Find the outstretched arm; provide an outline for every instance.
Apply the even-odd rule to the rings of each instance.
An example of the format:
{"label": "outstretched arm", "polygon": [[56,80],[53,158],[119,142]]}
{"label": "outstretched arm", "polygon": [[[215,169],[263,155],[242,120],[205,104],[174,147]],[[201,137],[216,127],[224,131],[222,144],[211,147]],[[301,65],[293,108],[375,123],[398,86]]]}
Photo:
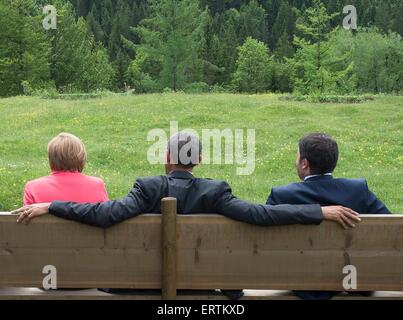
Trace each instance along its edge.
{"label": "outstretched arm", "polygon": [[122,221],[136,216],[142,213],[149,211],[150,203],[147,193],[141,182],[137,180],[133,188],[127,196],[120,200],[105,202],[94,204],[81,204],[70,202],[62,202],[56,201],[51,203],[26,206],[12,212],[19,215],[17,222],[22,223],[28,223],[34,218],[49,213],[59,217],[80,222],[99,227],[107,228]]}
{"label": "outstretched arm", "polygon": [[345,228],[349,227],[354,227],[356,222],[360,221],[357,213],[350,209],[339,206],[324,207],[322,208],[318,205],[264,205],[252,204],[238,199],[232,194],[230,186],[224,182],[220,189],[221,190],[217,195],[215,202],[217,212],[229,218],[253,224],[270,226],[268,225],[310,224],[319,224],[324,220],[329,220],[338,222]]}

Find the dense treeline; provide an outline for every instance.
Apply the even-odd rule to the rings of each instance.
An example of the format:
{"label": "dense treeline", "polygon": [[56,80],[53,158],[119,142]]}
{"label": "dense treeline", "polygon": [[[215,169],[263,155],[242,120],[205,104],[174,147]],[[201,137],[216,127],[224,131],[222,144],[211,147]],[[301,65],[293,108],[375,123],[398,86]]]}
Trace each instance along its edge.
{"label": "dense treeline", "polygon": [[[215,91],[266,92],[294,92],[304,95],[368,93],[403,93],[403,1],[396,0],[175,0],[0,0],[0,96],[30,94],[42,90],[64,92],[87,92],[106,89],[117,91],[130,90],[139,93],[169,90],[184,90],[190,92]],[[341,27],[344,18],[343,7],[352,3],[358,10],[358,30],[348,31]],[[57,9],[57,29],[44,30],[42,6],[52,3]]]}

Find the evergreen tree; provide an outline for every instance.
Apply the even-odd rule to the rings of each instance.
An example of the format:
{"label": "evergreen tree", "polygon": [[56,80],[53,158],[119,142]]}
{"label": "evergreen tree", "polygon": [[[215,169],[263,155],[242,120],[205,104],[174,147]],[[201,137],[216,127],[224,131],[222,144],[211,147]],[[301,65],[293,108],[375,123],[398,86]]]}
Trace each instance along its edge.
{"label": "evergreen tree", "polygon": [[90,12],[87,16],[86,19],[87,25],[89,32],[93,34],[95,38],[96,41],[104,43],[104,32],[98,18],[97,9],[95,5],[96,4],[94,4],[91,11]]}
{"label": "evergreen tree", "polygon": [[403,2],[402,2],[396,7],[396,11],[395,17],[393,21],[392,28],[393,31],[400,34],[402,37],[403,35]]}
{"label": "evergreen tree", "polygon": [[329,53],[329,43],[328,41],[332,34],[329,23],[337,14],[328,14],[325,5],[319,0],[313,0],[313,7],[306,9],[306,15],[297,25],[297,30],[303,37],[296,36],[294,42],[298,49],[295,56],[291,61],[295,71],[295,89],[302,94],[314,93],[315,94],[323,94],[334,81],[334,75],[327,66],[331,63]]}
{"label": "evergreen tree", "polygon": [[294,55],[295,51],[294,48],[288,38],[288,35],[285,31],[283,34],[278,40],[275,51],[274,52],[275,55],[278,60],[283,61],[285,57],[286,58],[290,58]]}
{"label": "evergreen tree", "polygon": [[263,7],[259,5],[256,0],[252,0],[247,4],[241,6],[240,12],[240,38],[243,42],[247,37],[251,37],[260,41],[267,43],[268,37],[267,14]]}
{"label": "evergreen tree", "polygon": [[215,16],[215,23],[220,26],[218,33],[213,39],[213,49],[216,55],[215,59],[213,63],[223,70],[218,81],[220,83],[228,83],[230,80],[232,75],[235,70],[235,64],[237,59],[238,47],[244,42],[239,38],[240,22],[240,15],[237,9],[228,9],[224,14]]}
{"label": "evergreen tree", "polygon": [[77,0],[76,11],[79,17],[86,17],[88,14],[92,6],[92,0]]}
{"label": "evergreen tree", "polygon": [[109,89],[113,88],[114,72],[115,72],[110,62],[109,61],[109,57],[106,49],[101,45],[99,44],[94,46],[91,53],[90,59],[84,70],[83,79],[82,81],[83,85],[83,91],[90,92],[102,89]]}
{"label": "evergreen tree", "polygon": [[124,45],[122,38],[130,39],[130,27],[132,24],[132,14],[128,5],[127,1],[122,0],[118,0],[116,11],[113,19],[111,32],[109,37],[108,50],[110,56],[113,63],[114,68],[115,72],[115,84],[117,89],[121,89],[124,88],[125,78],[125,74],[132,58],[130,51]]}
{"label": "evergreen tree", "polygon": [[133,89],[135,93],[145,93],[154,92],[158,90],[158,83],[153,79],[157,78],[162,69],[162,65],[161,61],[157,61],[143,52],[139,52],[136,58],[130,65],[127,71],[126,76],[127,81],[129,87]]}
{"label": "evergreen tree", "polygon": [[376,9],[375,20],[375,24],[381,31],[385,32],[385,33],[389,31],[390,27],[390,22],[392,14],[390,10],[390,7],[387,1],[381,1],[379,5]]}
{"label": "evergreen tree", "polygon": [[100,18],[100,22],[102,29],[104,33],[104,44],[107,48],[108,47],[109,39],[110,33],[111,35],[112,25],[112,20],[113,8],[111,0],[102,0],[101,11]]}
{"label": "evergreen tree", "polygon": [[[401,39],[390,31],[403,35],[403,4],[401,0],[355,0],[352,4],[357,8],[359,28],[369,28],[354,31],[355,36],[345,30],[333,31],[340,24],[345,15],[336,16],[348,2],[341,0],[138,0],[0,0],[0,95],[12,95],[31,92],[36,89],[55,86],[61,91],[71,90],[88,91],[96,89],[99,78],[99,88],[113,88],[119,91],[129,84],[138,88],[137,92],[167,88],[183,89],[191,82],[206,82],[209,86],[219,84],[225,86],[231,84],[237,67],[238,49],[248,37],[267,43],[275,58],[274,67],[270,70],[272,84],[269,89],[279,91],[296,90],[304,94],[329,92],[348,93],[352,87],[362,92],[397,92],[401,91],[400,54]],[[42,27],[42,6],[53,3],[58,9],[58,29],[45,31]],[[130,32],[132,26],[136,32]],[[365,50],[376,56],[372,57]]]}
{"label": "evergreen tree", "polygon": [[355,38],[353,57],[354,61],[354,69],[357,79],[358,91],[366,93],[370,92],[379,93],[399,93],[403,92],[403,42],[401,36],[396,34],[383,35],[374,30],[367,30],[357,34]]}
{"label": "evergreen tree", "polygon": [[122,49],[119,48],[114,60],[112,63],[114,70],[115,77],[114,80],[115,85],[115,89],[120,90],[121,90],[125,87],[126,75],[127,70],[130,64],[130,58],[126,52]]}
{"label": "evergreen tree", "polygon": [[183,88],[184,84],[188,82],[187,75],[187,71],[190,65],[198,62],[199,58],[197,55],[199,48],[198,48],[202,35],[206,18],[206,11],[202,12],[199,8],[197,0],[162,0],[151,2],[152,13],[150,17],[142,21],[141,25],[133,30],[140,36],[141,44],[137,47],[144,53],[154,56],[163,62],[163,66],[158,81],[161,87],[168,87],[176,91],[177,90]]}
{"label": "evergreen tree", "polygon": [[215,84],[220,81],[220,78],[225,69],[222,66],[221,68],[216,65],[219,59],[219,50],[221,45],[217,36],[214,32],[215,25],[214,24],[214,20],[209,13],[207,15],[206,22],[204,28],[202,36],[202,40],[200,44],[200,55],[202,62],[201,69],[202,67],[201,75],[201,79],[198,81],[202,80],[211,85]]}
{"label": "evergreen tree", "polygon": [[7,96],[11,95],[22,94],[24,89],[33,89],[43,87],[48,85],[50,81],[50,70],[49,66],[50,54],[50,47],[45,33],[41,24],[41,11],[34,1],[28,0],[0,0],[0,40],[0,96]]}
{"label": "evergreen tree", "polygon": [[287,40],[288,43],[291,39],[292,40],[295,32],[296,16],[296,10],[290,6],[287,1],[283,1],[280,6],[279,11],[272,29],[272,36],[270,40],[271,46],[277,48],[277,44],[281,44],[278,39],[282,38],[282,41]]}
{"label": "evergreen tree", "polygon": [[236,71],[233,76],[233,83],[236,89],[241,92],[255,93],[267,91],[270,88],[271,84],[272,61],[269,55],[269,50],[264,43],[249,37],[248,37],[243,45],[239,49],[239,53],[236,65]]}
{"label": "evergreen tree", "polygon": [[[67,3],[65,4],[60,3],[57,7],[58,17],[58,22],[57,29],[53,32],[52,47],[52,75],[58,91],[83,91],[87,92],[96,89],[101,89],[110,88],[110,84],[113,77],[112,69],[107,56],[103,50],[97,45],[92,35],[88,33],[87,24],[83,18],[76,19],[72,6]],[[98,82],[98,86],[93,84]],[[102,74],[102,78],[98,77]]]}

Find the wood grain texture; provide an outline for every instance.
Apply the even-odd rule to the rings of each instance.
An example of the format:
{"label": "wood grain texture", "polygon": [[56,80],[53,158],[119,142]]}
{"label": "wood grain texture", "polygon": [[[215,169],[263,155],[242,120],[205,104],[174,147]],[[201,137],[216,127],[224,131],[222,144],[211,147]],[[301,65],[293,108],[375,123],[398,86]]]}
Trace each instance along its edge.
{"label": "wood grain texture", "polygon": [[[297,289],[314,290],[342,290],[343,266],[351,264],[357,268],[358,290],[403,291],[403,216],[362,216],[362,221],[356,229],[345,231],[336,223],[325,222],[318,226],[290,226],[260,227],[237,222],[218,215],[177,216],[176,238],[177,254],[177,279],[176,284],[178,289],[236,289],[241,288],[287,290]],[[50,216],[35,219],[29,226],[15,224],[16,216],[0,215],[0,287],[24,287],[41,286],[43,277],[42,267],[49,264],[56,265],[58,272],[58,286],[66,288],[91,288],[95,287],[156,289],[162,287],[162,256],[161,215],[145,215],[132,219],[106,230],[88,226]]]}
{"label": "wood grain texture", "polygon": [[172,300],[176,299],[177,287],[177,235],[176,229],[177,223],[177,200],[174,198],[166,198],[161,201],[162,223],[162,262],[162,298],[165,300]]}

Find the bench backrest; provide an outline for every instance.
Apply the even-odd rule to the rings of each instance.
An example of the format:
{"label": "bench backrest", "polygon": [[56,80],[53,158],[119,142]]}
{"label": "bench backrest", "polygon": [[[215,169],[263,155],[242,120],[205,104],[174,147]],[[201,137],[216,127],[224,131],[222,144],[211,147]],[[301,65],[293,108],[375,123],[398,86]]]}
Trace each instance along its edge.
{"label": "bench backrest", "polygon": [[36,219],[28,226],[16,224],[16,217],[8,214],[0,215],[0,287],[41,287],[44,276],[42,272],[45,265],[56,266],[58,287],[65,288],[163,288],[166,297],[172,298],[175,289],[210,289],[214,288],[231,289],[241,288],[254,289],[268,289],[343,290],[343,269],[347,264],[356,267],[358,290],[403,291],[403,216],[393,215],[364,215],[360,224],[353,230],[343,230],[337,223],[325,222],[318,226],[293,225],[289,226],[261,227],[233,221],[218,215],[206,215],[176,216],[176,200],[164,198],[163,215],[142,215],[105,230],[49,216]]}

